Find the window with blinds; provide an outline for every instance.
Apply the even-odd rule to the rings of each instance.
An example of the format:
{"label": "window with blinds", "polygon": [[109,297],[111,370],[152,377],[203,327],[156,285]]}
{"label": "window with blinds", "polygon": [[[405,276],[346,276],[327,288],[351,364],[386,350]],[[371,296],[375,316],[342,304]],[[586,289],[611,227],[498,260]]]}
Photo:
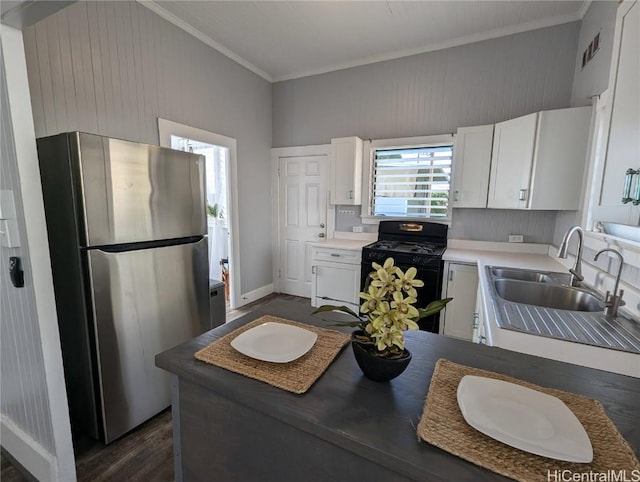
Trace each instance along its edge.
{"label": "window with blinds", "polygon": [[452,146],[438,146],[436,147],[417,147],[397,149],[376,149],[374,156],[374,166],[372,206],[373,216],[406,217],[447,218],[452,158]]}

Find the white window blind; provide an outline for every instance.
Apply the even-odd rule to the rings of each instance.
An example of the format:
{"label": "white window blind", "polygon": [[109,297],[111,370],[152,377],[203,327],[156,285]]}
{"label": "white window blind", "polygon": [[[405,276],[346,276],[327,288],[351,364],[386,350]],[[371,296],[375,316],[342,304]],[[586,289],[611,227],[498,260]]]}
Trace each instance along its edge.
{"label": "white window blind", "polygon": [[374,157],[374,165],[372,211],[373,216],[443,218],[447,217],[452,157],[452,146],[438,146],[436,147],[418,147],[395,149],[376,149]]}

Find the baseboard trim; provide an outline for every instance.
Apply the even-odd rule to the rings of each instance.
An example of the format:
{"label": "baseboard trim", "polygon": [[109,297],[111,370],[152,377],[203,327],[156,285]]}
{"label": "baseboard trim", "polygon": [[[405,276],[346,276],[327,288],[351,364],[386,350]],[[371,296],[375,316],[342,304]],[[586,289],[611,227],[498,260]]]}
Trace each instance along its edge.
{"label": "baseboard trim", "polygon": [[53,481],[58,480],[57,458],[43,447],[29,435],[17,426],[10,418],[3,414],[0,414],[0,443],[3,449],[37,480]]}
{"label": "baseboard trim", "polygon": [[240,302],[236,308],[238,308],[252,302],[262,298],[274,292],[274,284],[272,283],[259,288],[241,295],[240,298]]}

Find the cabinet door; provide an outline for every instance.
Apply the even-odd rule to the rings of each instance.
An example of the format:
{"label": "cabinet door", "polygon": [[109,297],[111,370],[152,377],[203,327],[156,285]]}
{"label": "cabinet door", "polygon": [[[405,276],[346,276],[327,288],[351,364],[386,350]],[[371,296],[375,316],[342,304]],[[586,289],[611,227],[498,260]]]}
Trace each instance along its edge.
{"label": "cabinet door", "polygon": [[487,321],[485,317],[484,306],[483,293],[482,288],[479,283],[476,296],[476,303],[475,312],[477,315],[477,330],[474,334],[474,338],[472,341],[476,343],[491,345],[487,328]]}
{"label": "cabinet door", "polygon": [[540,210],[576,210],[580,207],[587,148],[591,119],[592,107],[588,106],[539,112],[538,119],[536,141],[530,186],[530,191],[527,195],[526,208]]}
{"label": "cabinet door", "polygon": [[348,304],[350,308],[355,309],[359,306],[359,299],[358,294],[360,290],[360,266],[335,263],[321,263],[314,266],[315,286],[315,295],[317,304]]}
{"label": "cabinet door", "polygon": [[535,113],[500,123],[495,125],[489,192],[488,207],[493,208],[514,209],[525,208],[530,186],[531,171],[536,133],[537,118],[539,114]]}
{"label": "cabinet door", "polygon": [[348,137],[332,139],[331,182],[331,190],[330,194],[331,204],[352,205],[361,205],[362,154],[363,142],[359,137]]}
{"label": "cabinet door", "polygon": [[[619,43],[619,50],[615,53],[616,43],[614,42],[613,64],[609,85],[615,86],[609,106],[604,106],[611,115],[608,133],[605,131],[606,156],[604,162],[604,171],[600,188],[600,195],[594,213],[594,220],[599,221],[607,221],[638,225],[640,220],[640,205],[635,205],[631,202],[622,203],[623,192],[625,183],[625,174],[628,169],[640,170],[640,87],[640,6],[635,2],[627,12],[620,11],[617,27],[616,39]],[[640,186],[640,174],[634,176],[630,197],[635,198],[637,186]],[[616,53],[618,53],[618,58],[616,63]],[[618,8],[625,8],[624,4]]]}
{"label": "cabinet door", "polygon": [[452,208],[485,208],[487,204],[491,158],[494,128],[493,124],[481,126],[467,127],[458,129],[454,146],[452,198]]}
{"label": "cabinet door", "polygon": [[472,340],[473,328],[473,315],[476,310],[476,296],[478,285],[478,271],[476,265],[449,263],[446,293],[446,297],[453,297],[452,301],[448,303],[445,309],[444,335],[468,340]]}

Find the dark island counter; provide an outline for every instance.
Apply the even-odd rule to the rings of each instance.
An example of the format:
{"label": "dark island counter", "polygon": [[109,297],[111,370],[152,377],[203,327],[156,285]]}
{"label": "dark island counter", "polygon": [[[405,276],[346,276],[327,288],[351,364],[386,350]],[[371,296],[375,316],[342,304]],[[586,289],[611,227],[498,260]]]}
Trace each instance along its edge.
{"label": "dark island counter", "polygon": [[402,375],[389,383],[372,382],[363,376],[348,345],[336,358],[319,380],[304,395],[297,395],[194,359],[195,352],[238,327],[265,314],[327,327],[321,316],[311,316],[312,308],[305,304],[289,301],[275,301],[241,318],[156,356],[156,365],[172,374],[172,403],[176,480],[238,481],[369,480],[376,481],[421,480],[508,480],[503,477],[467,462],[417,439],[416,430],[436,362],[442,357],[458,363],[509,375],[533,383],[584,395],[601,401],[609,416],[637,454],[640,449],[640,380],[634,378],[457,340],[425,332],[407,332],[406,345],[413,355],[410,365]]}

